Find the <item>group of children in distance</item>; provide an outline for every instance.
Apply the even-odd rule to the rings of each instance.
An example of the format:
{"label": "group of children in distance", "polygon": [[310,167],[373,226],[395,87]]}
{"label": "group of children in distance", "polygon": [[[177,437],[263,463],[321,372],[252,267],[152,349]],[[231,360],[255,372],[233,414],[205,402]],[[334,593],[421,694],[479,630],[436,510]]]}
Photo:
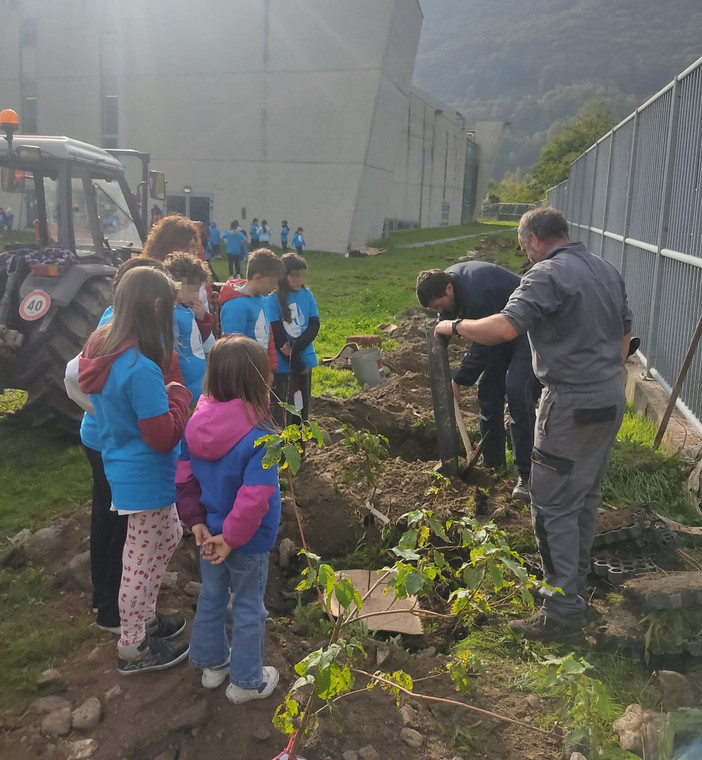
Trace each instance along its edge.
{"label": "group of children in distance", "polygon": [[[206,241],[204,243],[207,262],[218,255],[222,242],[226,245],[225,249],[227,254],[230,278],[235,274],[241,278],[242,272],[242,263],[247,257],[249,249],[253,252],[260,247],[268,248],[272,234],[267,222],[264,218],[259,226],[258,218],[254,218],[249,228],[250,244],[245,230],[240,227],[238,220],[232,221],[228,232],[220,233],[215,221],[211,222]],[[282,220],[281,225],[280,240],[283,253],[287,253],[289,249],[289,237],[290,231],[287,220]],[[306,245],[303,235],[303,228],[299,226],[293,235],[292,245],[301,256]]]}
{"label": "group of children in distance", "polygon": [[[268,556],[275,543],[280,519],[280,493],[277,467],[263,468],[264,447],[254,442],[274,429],[271,412],[281,425],[286,421],[276,399],[292,401],[304,418],[309,405],[310,371],[317,363],[312,344],[320,325],[313,294],[305,287],[306,262],[296,254],[277,255],[263,248],[250,255],[246,280],[228,281],[220,291],[222,337],[212,344],[213,317],[207,310],[208,270],[195,253],[200,243],[197,228],[187,219],[167,216],[154,227],[142,255],[123,264],[114,280],[114,300],[80,355],[67,366],[66,385],[69,395],[86,410],[80,435],[94,474],[91,534],[91,566],[98,627],[118,634],[118,671],[124,675],[173,667],[190,655],[190,664],[202,670],[202,686],[215,689],[228,679],[227,698],[235,703],[268,697],[278,684],[278,670],[263,663],[266,612],[263,601],[268,569]],[[162,577],[182,535],[182,522],[191,530],[200,549],[202,585],[189,644],[169,641],[185,630],[185,616],[155,612]],[[233,596],[231,640],[227,636],[225,621],[231,592]]]}

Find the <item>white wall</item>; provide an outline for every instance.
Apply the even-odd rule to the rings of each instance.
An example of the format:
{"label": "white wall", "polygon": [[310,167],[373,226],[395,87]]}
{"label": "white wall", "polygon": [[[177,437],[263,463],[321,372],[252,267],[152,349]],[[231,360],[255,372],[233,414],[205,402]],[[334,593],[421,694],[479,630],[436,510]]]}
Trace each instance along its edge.
{"label": "white wall", "polygon": [[422,227],[432,227],[441,225],[442,202],[449,203],[449,225],[460,224],[462,203],[466,137],[463,121],[457,112],[417,88],[413,88],[403,115],[401,135],[398,141],[391,201],[387,216],[391,218],[418,221]]}
{"label": "white wall", "polygon": [[[304,227],[309,247],[340,252],[380,237],[386,216],[416,217],[417,145],[422,143],[425,154],[422,225],[439,224],[442,199],[451,194],[453,166],[463,166],[460,140],[456,138],[454,122],[433,117],[434,107],[409,94],[422,16],[417,0],[213,0],[195,4],[190,0],[23,0],[3,8],[3,43],[0,47],[0,107],[19,107],[19,38],[23,14],[38,18],[38,126],[43,134],[64,134],[99,145],[101,141],[100,33],[118,34],[119,145],[152,153],[152,166],[166,172],[170,193],[212,194],[213,215],[222,229],[234,218],[267,218],[277,237],[281,218]],[[411,157],[399,149],[407,140],[408,117],[413,124]],[[424,124],[422,110],[431,110],[433,124]],[[461,206],[449,198],[452,216]],[[450,166],[445,173],[447,143]]]}

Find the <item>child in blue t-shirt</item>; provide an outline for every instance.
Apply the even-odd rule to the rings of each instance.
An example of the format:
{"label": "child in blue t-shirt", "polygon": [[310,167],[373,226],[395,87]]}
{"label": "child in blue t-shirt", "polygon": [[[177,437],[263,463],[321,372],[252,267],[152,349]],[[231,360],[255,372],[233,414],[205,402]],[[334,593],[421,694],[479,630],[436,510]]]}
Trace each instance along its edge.
{"label": "child in blue t-shirt", "polygon": [[284,275],[285,269],[280,259],[271,250],[259,248],[250,256],[247,271],[247,280],[229,280],[222,287],[219,294],[221,327],[223,335],[234,334],[244,335],[259,342],[267,350],[272,372],[277,367],[275,346],[270,328],[269,307],[266,297],[277,287],[279,278]]}
{"label": "child in blue t-shirt", "polygon": [[[268,421],[268,389],[270,373],[266,351],[255,341],[239,335],[223,337],[216,343],[210,355],[205,384],[206,394],[202,396],[187,426],[185,436],[187,447],[180,455],[178,485],[178,508],[181,519],[191,528],[201,549],[200,563],[202,583],[192,630],[190,664],[202,669],[202,686],[213,689],[228,681],[226,697],[235,704],[269,697],[280,679],[275,667],[263,664],[266,612],[264,599],[270,552],[275,544],[280,521],[281,503],[277,466],[263,467],[265,447],[255,441],[274,430]],[[225,623],[231,590],[234,594],[231,613],[231,641],[227,635]]]}
{"label": "child in blue t-shirt", "polygon": [[[80,356],[76,356],[66,367],[65,383],[68,396],[85,411],[80,429],[81,443],[91,468],[93,481],[91,507],[90,544],[91,577],[93,589],[92,606],[96,611],[96,624],[99,629],[119,635],[121,631],[118,600],[122,569],[122,554],[127,531],[127,518],[111,510],[112,498],[110,486],[105,474],[96,420],[90,398],[78,388],[78,369]],[[162,262],[147,257],[139,256],[129,259],[120,266],[112,283],[113,295],[126,272],[138,267],[146,266],[165,272]],[[174,353],[170,374],[166,379],[182,382],[182,376]],[[113,307],[108,305],[97,326],[102,327],[112,319]]]}
{"label": "child in blue t-shirt", "polygon": [[210,224],[210,234],[209,241],[211,245],[212,254],[214,258],[220,258],[221,234],[216,222],[213,220]]}
{"label": "child in blue t-shirt", "polygon": [[289,253],[281,257],[285,270],[285,275],[278,283],[277,293],[269,296],[271,327],[277,352],[277,368],[272,389],[272,413],[275,420],[283,427],[294,422],[277,402],[282,401],[299,409],[302,420],[308,419],[311,390],[311,370],[319,364],[312,344],[320,328],[319,314],[313,293],[305,286],[307,263],[300,255]]}
{"label": "child in blue t-shirt", "polygon": [[281,223],[281,246],[283,253],[287,253],[288,251],[289,229],[287,220],[283,220]]}
{"label": "child in blue t-shirt", "polygon": [[303,250],[306,244],[303,235],[303,228],[299,226],[293,236],[293,246],[296,250],[299,256],[303,255]]}
{"label": "child in blue t-shirt", "polygon": [[230,226],[230,230],[221,236],[226,243],[226,252],[228,257],[229,269],[229,276],[233,277],[235,269],[237,277],[242,277],[241,264],[242,260],[246,258],[247,254],[246,238],[239,226],[238,220],[234,220]]}
{"label": "child in blue t-shirt", "polygon": [[254,218],[251,223],[249,229],[250,245],[250,249],[253,253],[259,246],[259,222],[258,218]]}
{"label": "child in blue t-shirt", "polygon": [[199,295],[202,285],[208,281],[208,274],[203,262],[191,253],[176,252],[169,255],[164,262],[168,274],[179,286],[178,302],[174,312],[175,338],[175,349],[185,385],[192,395],[195,404],[202,393],[202,388],[205,372],[206,360],[203,342],[207,340],[212,332],[214,321],[213,315],[206,311]]}
{"label": "child in blue t-shirt", "polygon": [[124,675],[151,670],[161,670],[177,664],[187,656],[189,644],[174,644],[166,640],[178,635],[186,625],[182,615],[156,615],[157,594],[169,560],[183,535],[175,505],[175,473],[179,444],[189,412],[191,393],[179,382],[165,383],[164,374],[171,366],[174,337],[173,311],[176,304],[176,286],[167,275],[150,267],[140,267],[126,273],[115,291],[113,320],[91,335],[80,359],[78,382],[81,391],[89,395],[94,411],[105,473],[111,489],[113,509],[128,516],[127,535],[124,547],[119,602],[121,632],[118,647],[118,671]]}

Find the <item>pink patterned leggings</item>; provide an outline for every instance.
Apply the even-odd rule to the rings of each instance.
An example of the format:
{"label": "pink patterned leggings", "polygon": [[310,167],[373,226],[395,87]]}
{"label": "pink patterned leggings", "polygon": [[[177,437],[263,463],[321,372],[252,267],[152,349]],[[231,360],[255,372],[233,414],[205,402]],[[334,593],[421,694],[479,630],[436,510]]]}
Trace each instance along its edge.
{"label": "pink patterned leggings", "polygon": [[160,509],[137,512],[129,515],[127,535],[123,552],[123,565],[119,595],[119,608],[121,624],[121,634],[119,645],[124,647],[141,643],[146,637],[146,624],[155,617],[157,597],[168,563],[182,536],[182,530],[175,504]]}

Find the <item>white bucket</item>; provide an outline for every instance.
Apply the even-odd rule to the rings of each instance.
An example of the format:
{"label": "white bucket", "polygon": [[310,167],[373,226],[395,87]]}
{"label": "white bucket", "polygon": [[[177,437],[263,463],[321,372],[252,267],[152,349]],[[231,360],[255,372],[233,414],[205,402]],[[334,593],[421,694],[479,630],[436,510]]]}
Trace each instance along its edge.
{"label": "white bucket", "polygon": [[379,347],[362,349],[353,353],[350,357],[350,362],[353,373],[358,380],[362,383],[371,386],[379,385],[385,381],[385,372]]}

